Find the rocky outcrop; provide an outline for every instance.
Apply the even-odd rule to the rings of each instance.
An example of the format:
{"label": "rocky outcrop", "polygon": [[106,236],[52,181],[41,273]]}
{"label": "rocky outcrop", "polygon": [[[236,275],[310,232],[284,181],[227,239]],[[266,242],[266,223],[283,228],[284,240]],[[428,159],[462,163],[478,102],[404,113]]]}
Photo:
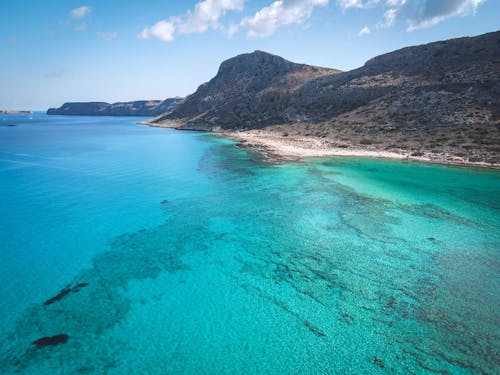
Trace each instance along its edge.
{"label": "rocky outcrop", "polygon": [[50,108],[47,112],[48,115],[86,115],[109,116],[156,116],[160,114],[169,112],[176,108],[179,104],[183,102],[184,98],[170,98],[163,101],[155,100],[146,101],[120,102],[111,104],[103,102],[78,102],[66,103],[58,108]]}

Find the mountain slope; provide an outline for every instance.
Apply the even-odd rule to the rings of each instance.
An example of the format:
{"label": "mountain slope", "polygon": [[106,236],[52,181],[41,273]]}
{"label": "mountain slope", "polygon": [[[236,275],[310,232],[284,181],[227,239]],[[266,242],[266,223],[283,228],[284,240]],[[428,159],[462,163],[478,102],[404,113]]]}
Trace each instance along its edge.
{"label": "mountain slope", "polygon": [[181,98],[170,98],[163,101],[156,100],[125,102],[120,102],[111,104],[103,102],[72,102],[63,104],[60,108],[50,108],[47,112],[48,115],[87,115],[110,116],[156,116],[163,113],[169,112],[176,108],[184,100]]}
{"label": "mountain slope", "polygon": [[331,145],[345,147],[361,146],[368,148],[410,152],[416,154],[427,152],[438,154],[449,153],[455,156],[499,164],[500,124],[500,31],[475,37],[447,40],[414,47],[409,47],[373,58],[360,68],[345,72],[291,63],[279,57],[258,51],[233,58],[222,63],[218,73],[210,82],[202,85],[171,113],[156,118],[151,123],[183,129],[214,130],[235,130],[264,129],[292,136],[312,136],[320,138]]}
{"label": "mountain slope", "polygon": [[175,121],[187,128],[194,129],[203,129],[217,127],[228,129],[236,129],[256,127],[260,127],[277,123],[282,123],[288,114],[283,112],[283,108],[287,108],[290,96],[304,84],[312,79],[326,75],[338,74],[339,70],[315,67],[290,62],[280,57],[260,51],[237,56],[222,63],[216,76],[207,83],[201,85],[195,93],[186,98],[185,102],[172,113],[158,118],[155,122]]}

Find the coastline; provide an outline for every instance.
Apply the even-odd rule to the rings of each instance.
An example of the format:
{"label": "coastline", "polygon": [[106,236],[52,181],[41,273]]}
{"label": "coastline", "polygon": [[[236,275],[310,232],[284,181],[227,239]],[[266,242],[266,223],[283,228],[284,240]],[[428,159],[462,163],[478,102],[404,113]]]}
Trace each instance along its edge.
{"label": "coastline", "polygon": [[24,114],[29,115],[33,114],[33,111],[25,110],[0,110],[0,114],[3,115],[19,115]]}
{"label": "coastline", "polygon": [[424,163],[496,170],[500,170],[500,164],[494,164],[483,162],[472,162],[463,157],[454,156],[447,153],[436,154],[427,152],[420,156],[411,155],[412,151],[402,149],[397,152],[393,151],[379,150],[373,147],[336,147],[328,140],[312,136],[284,136],[281,132],[259,129],[254,130],[236,131],[186,129],[179,127],[178,123],[171,122],[163,124],[154,123],[144,121],[137,124],[155,127],[170,128],[178,130],[204,131],[236,141],[236,146],[251,149],[263,155],[271,162],[290,162],[313,158],[342,157],[353,157],[400,160],[414,161]]}

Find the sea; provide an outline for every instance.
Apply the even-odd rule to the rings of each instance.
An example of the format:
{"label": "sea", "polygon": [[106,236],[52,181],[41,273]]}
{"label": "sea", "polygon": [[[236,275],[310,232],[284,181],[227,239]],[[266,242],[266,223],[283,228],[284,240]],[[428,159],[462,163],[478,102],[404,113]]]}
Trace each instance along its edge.
{"label": "sea", "polygon": [[385,160],[350,158],[322,158],[276,164],[228,139],[211,134],[150,127],[136,124],[145,118],[52,116],[37,112],[32,115],[0,116],[0,374],[500,374],[500,173],[496,171]]}

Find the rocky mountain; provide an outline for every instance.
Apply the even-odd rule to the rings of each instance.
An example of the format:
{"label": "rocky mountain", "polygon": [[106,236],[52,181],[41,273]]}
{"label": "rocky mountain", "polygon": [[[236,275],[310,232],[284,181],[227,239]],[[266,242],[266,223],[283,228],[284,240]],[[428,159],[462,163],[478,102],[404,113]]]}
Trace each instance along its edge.
{"label": "rocky mountain", "polygon": [[295,109],[290,107],[290,97],[306,83],[316,78],[328,75],[335,75],[341,71],[332,69],[322,68],[293,63],[280,57],[260,51],[237,56],[222,63],[216,76],[207,83],[201,85],[195,93],[187,97],[185,102],[172,113],[159,117],[155,122],[173,121],[184,128],[197,129],[209,129],[214,128],[235,129],[259,127],[296,120]]}
{"label": "rocky mountain", "polygon": [[172,111],[185,99],[182,98],[170,98],[163,101],[155,100],[146,101],[120,102],[111,104],[103,102],[73,102],[63,104],[60,108],[48,108],[47,115],[87,115],[110,116],[155,116]]}
{"label": "rocky mountain", "polygon": [[176,127],[182,129],[213,130],[244,130],[265,128],[291,136],[298,135],[318,137],[339,147],[348,147],[357,145],[387,150],[408,150],[416,155],[423,152],[463,154],[481,161],[499,163],[500,141],[500,31],[473,37],[466,37],[405,48],[373,58],[360,68],[346,72],[294,63],[261,51],[237,56],[222,63],[216,76],[199,88],[174,110],[153,120],[152,124]]}

